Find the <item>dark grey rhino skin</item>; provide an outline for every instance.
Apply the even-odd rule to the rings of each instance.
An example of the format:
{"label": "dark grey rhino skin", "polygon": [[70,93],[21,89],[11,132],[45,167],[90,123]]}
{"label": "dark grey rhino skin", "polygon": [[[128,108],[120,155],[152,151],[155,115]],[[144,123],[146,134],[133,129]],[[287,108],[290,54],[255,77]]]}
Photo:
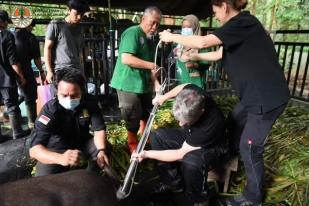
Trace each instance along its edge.
{"label": "dark grey rhino skin", "polygon": [[31,173],[33,165],[33,161],[32,163],[29,156],[29,148],[31,139],[27,137],[22,138],[14,140],[10,140],[2,143],[0,143],[0,184],[21,179],[28,177],[31,177]]}
{"label": "dark grey rhino skin", "polygon": [[94,173],[88,172],[85,170],[75,170],[68,172],[57,174],[31,178],[21,180],[0,185],[0,205],[3,206],[116,206],[118,203],[116,196],[115,188],[110,178],[106,176],[99,176]]}

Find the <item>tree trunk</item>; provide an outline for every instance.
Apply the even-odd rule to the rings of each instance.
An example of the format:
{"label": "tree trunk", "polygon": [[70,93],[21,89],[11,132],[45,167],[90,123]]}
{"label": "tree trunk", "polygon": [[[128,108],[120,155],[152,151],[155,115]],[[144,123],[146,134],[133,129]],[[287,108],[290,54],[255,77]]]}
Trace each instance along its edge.
{"label": "tree trunk", "polygon": [[253,15],[255,16],[256,14],[256,8],[257,0],[253,0],[252,3],[252,9],[251,10]]}
{"label": "tree trunk", "polygon": [[276,17],[276,12],[280,3],[279,0],[273,0],[275,1],[272,7],[271,12],[271,16],[269,30],[271,31],[274,27],[275,29],[277,25],[275,24],[277,24]]}

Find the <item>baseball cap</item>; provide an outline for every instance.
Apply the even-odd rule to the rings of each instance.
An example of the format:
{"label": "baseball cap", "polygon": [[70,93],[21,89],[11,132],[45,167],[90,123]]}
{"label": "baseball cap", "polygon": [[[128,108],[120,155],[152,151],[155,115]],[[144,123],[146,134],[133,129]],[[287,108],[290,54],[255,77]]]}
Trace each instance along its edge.
{"label": "baseball cap", "polygon": [[6,21],[10,23],[12,23],[11,19],[9,17],[8,13],[6,11],[2,10],[0,10],[0,20],[2,21]]}
{"label": "baseball cap", "polygon": [[84,13],[90,11],[90,8],[87,2],[83,0],[69,0],[68,4],[69,8],[74,9],[80,13]]}

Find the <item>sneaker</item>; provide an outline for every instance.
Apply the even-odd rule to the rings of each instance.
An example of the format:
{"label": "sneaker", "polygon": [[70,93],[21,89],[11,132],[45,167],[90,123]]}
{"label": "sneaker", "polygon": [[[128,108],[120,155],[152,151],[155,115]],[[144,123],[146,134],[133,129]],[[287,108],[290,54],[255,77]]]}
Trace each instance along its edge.
{"label": "sneaker", "polygon": [[262,206],[262,203],[261,202],[257,203],[246,199],[243,195],[239,195],[241,196],[237,196],[229,198],[226,199],[226,205],[229,206]]}
{"label": "sneaker", "polygon": [[162,183],[161,181],[156,187],[155,186],[152,192],[154,194],[171,193],[180,193],[184,191],[183,187],[179,186],[174,186]]}

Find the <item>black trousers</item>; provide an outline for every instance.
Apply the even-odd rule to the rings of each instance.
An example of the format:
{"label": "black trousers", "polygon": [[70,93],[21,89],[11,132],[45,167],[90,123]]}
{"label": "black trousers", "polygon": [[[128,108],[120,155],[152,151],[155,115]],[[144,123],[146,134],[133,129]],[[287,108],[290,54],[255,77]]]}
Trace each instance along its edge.
{"label": "black trousers", "polygon": [[263,157],[264,150],[264,146],[267,142],[267,138],[276,119],[281,115],[285,108],[286,104],[280,106],[266,113],[259,114],[255,114],[246,110],[246,108],[242,104],[238,103],[234,108],[232,113],[229,118],[229,124],[232,125],[230,136],[231,134],[233,139],[232,149],[235,153],[238,148],[242,159],[244,163],[247,179],[247,184],[244,190],[244,195],[247,199],[258,202],[262,201],[263,197],[263,187],[264,173],[265,173]]}
{"label": "black trousers", "polygon": [[37,95],[37,86],[35,82],[28,82],[30,83],[26,82],[28,83],[23,87],[20,86],[19,89],[20,92],[22,97],[23,97],[26,105],[36,104],[34,103],[36,103]]}
{"label": "black trousers", "polygon": [[[95,172],[99,172],[101,170],[100,169],[96,162],[97,154],[97,149],[94,143],[94,139],[92,137],[86,144],[79,148],[75,148],[81,150],[83,158],[83,159],[88,160],[88,163],[87,170]],[[40,162],[36,162],[36,172],[35,176],[42,176],[52,174],[60,173],[68,171],[71,169],[69,166],[64,166],[56,164],[44,164]],[[107,156],[111,155],[112,148],[111,144],[107,142],[106,146],[106,150]],[[63,153],[63,151],[59,151],[57,152]]]}
{"label": "black trousers", "polygon": [[[177,162],[157,162],[158,170],[162,183],[173,185],[182,184],[185,188],[186,193],[190,199],[194,202],[202,202],[208,197],[207,176],[208,170],[212,167],[222,164],[222,159],[223,161],[225,155],[225,151],[223,147],[215,147],[213,148],[204,148],[192,151],[186,154],[181,161]],[[151,145],[153,150],[179,149],[187,138],[185,134],[182,129],[159,129],[151,133]]]}
{"label": "black trousers", "polygon": [[0,87],[0,91],[2,99],[2,100],[6,108],[8,115],[15,116],[21,115],[21,112],[18,103],[18,96],[17,87],[2,87],[1,89]]}

